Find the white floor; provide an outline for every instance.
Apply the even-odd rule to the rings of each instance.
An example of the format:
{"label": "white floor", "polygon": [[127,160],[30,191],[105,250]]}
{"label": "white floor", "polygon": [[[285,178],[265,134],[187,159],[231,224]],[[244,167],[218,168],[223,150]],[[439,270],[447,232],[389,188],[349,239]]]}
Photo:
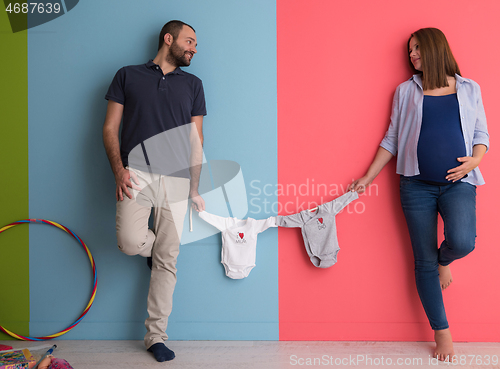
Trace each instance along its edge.
{"label": "white floor", "polygon": [[168,341],[167,346],[176,352],[176,357],[173,361],[162,363],[156,362],[151,354],[146,352],[142,341],[78,341],[60,340],[42,342],[2,341],[0,343],[20,348],[57,344],[54,355],[67,360],[75,369],[134,368],[158,368],[249,369],[268,369],[326,367],[337,367],[376,368],[380,367],[421,368],[451,367],[462,368],[500,368],[500,343],[455,343],[455,351],[459,359],[455,365],[431,361],[433,344],[429,342],[373,342],[263,341]]}

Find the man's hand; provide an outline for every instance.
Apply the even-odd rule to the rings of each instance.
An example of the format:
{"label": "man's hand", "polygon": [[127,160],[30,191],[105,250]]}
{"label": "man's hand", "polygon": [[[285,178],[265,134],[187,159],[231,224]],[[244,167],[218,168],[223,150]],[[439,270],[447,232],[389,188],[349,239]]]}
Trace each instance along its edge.
{"label": "man's hand", "polygon": [[117,201],[123,201],[123,193],[132,200],[132,196],[129,191],[129,187],[140,191],[142,189],[136,185],[140,183],[135,173],[124,168],[115,175],[116,187],[116,197]]}
{"label": "man's hand", "polygon": [[190,197],[192,201],[192,208],[197,211],[200,212],[205,210],[205,203],[203,199],[199,194],[197,191],[191,191],[190,193]]}

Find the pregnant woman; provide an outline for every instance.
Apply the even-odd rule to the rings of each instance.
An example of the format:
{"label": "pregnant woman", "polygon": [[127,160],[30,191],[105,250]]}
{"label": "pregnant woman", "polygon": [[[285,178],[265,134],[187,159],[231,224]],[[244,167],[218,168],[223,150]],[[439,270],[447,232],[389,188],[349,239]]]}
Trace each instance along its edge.
{"label": "pregnant woman", "polygon": [[[440,360],[452,359],[454,355],[453,344],[444,306],[442,292],[452,281],[450,263],[469,254],[475,248],[476,226],[476,186],[485,184],[478,166],[489,145],[489,137],[479,84],[469,79],[463,78],[444,34],[436,28],[423,28],[412,34],[407,44],[410,65],[415,73],[412,78],[397,87],[394,97],[390,125],[373,161],[365,175],[351,184],[349,189],[362,194],[392,157],[397,155],[397,172],[400,176],[400,195],[402,208],[406,219],[414,255],[416,288],[434,335],[436,346],[434,355]],[[438,214],[443,218],[445,239],[438,248],[437,229]]]}

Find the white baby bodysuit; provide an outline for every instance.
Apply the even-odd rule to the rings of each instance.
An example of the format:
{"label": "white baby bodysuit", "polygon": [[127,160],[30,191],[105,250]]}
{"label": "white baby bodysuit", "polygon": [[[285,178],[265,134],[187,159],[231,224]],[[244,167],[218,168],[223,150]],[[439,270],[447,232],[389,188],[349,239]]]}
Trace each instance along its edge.
{"label": "white baby bodysuit", "polygon": [[221,231],[222,243],[221,262],[224,266],[226,274],[229,278],[236,279],[241,279],[247,277],[252,269],[255,267],[257,235],[271,227],[276,227],[276,217],[271,217],[261,220],[256,220],[252,218],[241,220],[237,218],[227,217],[222,217],[202,211],[198,216]]}

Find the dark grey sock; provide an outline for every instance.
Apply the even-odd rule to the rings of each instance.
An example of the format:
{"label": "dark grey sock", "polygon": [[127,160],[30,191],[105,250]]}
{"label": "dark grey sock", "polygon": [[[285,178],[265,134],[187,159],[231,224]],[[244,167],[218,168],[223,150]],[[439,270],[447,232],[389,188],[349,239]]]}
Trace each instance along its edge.
{"label": "dark grey sock", "polygon": [[149,348],[146,350],[153,353],[155,357],[155,359],[159,362],[169,361],[174,359],[176,357],[175,356],[174,352],[166,347],[165,344],[160,342],[153,345]]}

